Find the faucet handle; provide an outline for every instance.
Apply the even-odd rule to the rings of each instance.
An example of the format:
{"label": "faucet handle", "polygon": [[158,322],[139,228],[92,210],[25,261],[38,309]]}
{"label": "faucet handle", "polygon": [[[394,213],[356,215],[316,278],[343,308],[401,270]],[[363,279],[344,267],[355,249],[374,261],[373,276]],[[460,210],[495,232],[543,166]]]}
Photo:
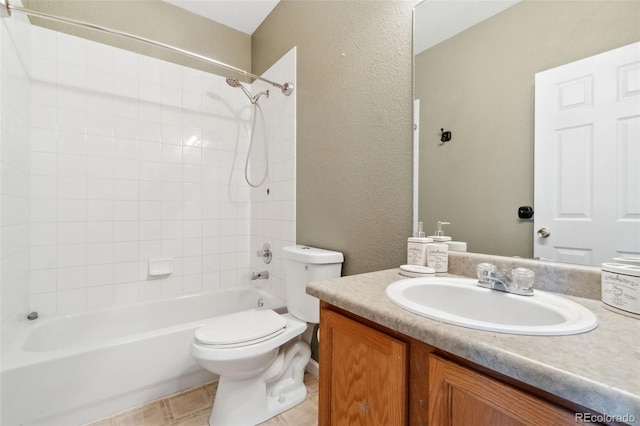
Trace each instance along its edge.
{"label": "faucet handle", "polygon": [[488,263],[481,263],[476,266],[476,270],[477,276],[480,282],[486,282],[489,277],[495,276],[497,269],[495,265]]}
{"label": "faucet handle", "polygon": [[535,278],[535,274],[532,270],[525,268],[516,268],[512,270],[512,283],[517,289],[524,290],[532,290],[534,284]]}

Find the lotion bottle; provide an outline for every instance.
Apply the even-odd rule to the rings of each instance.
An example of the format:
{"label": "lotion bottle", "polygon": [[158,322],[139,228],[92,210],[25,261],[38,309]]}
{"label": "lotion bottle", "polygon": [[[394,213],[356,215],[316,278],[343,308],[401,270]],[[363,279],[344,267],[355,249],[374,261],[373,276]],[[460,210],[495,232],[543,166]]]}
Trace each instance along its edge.
{"label": "lotion bottle", "polygon": [[443,276],[447,275],[448,271],[448,245],[445,243],[428,243],[427,246],[427,266],[435,269],[436,276]]}
{"label": "lotion bottle", "polygon": [[427,238],[423,229],[423,223],[419,221],[418,228],[418,232],[417,236],[408,238],[407,257],[407,265],[427,266],[427,245],[433,242],[432,238]]}

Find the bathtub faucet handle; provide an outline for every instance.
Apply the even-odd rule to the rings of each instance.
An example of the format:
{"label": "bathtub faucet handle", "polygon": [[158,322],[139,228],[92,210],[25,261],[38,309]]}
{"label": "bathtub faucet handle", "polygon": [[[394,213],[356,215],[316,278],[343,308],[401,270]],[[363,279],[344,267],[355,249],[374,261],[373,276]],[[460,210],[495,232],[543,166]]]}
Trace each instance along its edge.
{"label": "bathtub faucet handle", "polygon": [[258,257],[262,257],[265,263],[268,264],[271,262],[272,258],[272,252],[270,248],[270,244],[268,243],[264,243],[261,249],[257,251],[257,255]]}

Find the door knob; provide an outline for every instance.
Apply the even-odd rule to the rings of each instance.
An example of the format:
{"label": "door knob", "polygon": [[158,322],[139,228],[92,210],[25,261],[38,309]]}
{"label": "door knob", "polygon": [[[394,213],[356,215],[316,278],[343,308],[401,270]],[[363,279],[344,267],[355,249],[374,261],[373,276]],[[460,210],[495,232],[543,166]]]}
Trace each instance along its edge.
{"label": "door knob", "polygon": [[537,232],[538,237],[543,238],[548,238],[550,235],[550,231],[546,228],[540,228]]}

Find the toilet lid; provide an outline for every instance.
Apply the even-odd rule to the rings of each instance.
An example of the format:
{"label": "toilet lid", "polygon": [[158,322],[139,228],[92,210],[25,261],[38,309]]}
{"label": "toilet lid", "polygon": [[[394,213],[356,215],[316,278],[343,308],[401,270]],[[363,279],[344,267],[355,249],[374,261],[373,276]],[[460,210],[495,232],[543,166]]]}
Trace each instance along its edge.
{"label": "toilet lid", "polygon": [[258,340],[262,341],[267,337],[278,334],[285,328],[286,321],[283,317],[272,310],[256,310],[252,311],[243,311],[217,317],[213,319],[206,325],[196,330],[195,334],[195,338],[200,342],[207,345],[236,345],[240,343]]}

